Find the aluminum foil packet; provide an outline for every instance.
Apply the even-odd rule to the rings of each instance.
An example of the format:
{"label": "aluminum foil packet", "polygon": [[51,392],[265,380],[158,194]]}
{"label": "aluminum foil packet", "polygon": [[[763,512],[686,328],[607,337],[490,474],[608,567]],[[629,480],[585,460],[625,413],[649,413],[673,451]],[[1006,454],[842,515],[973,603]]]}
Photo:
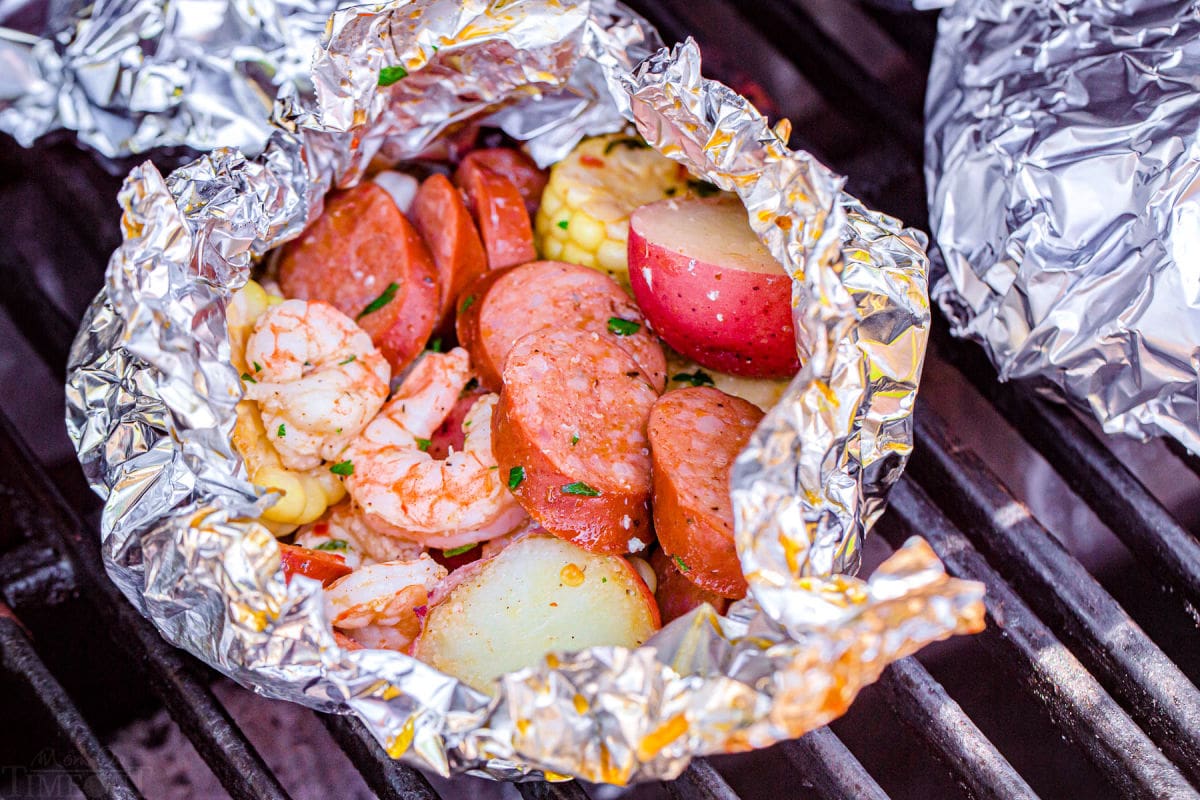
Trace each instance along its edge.
{"label": "aluminum foil packet", "polygon": [[1200,264],[1193,255],[1200,246],[1200,99],[1196,66],[1200,61],[1200,16],[1194,3],[1159,0],[960,0],[941,15],[927,98],[926,166],[931,225],[948,271],[933,291],[957,333],[982,343],[1003,379],[1030,378],[1092,412],[1109,433],[1172,436],[1193,452],[1200,452],[1200,364],[1195,355],[1200,336]]}
{"label": "aluminum foil packet", "polygon": [[[503,779],[580,777],[610,784],[676,776],[694,755],[738,751],[801,735],[839,715],[884,666],[934,640],[983,627],[982,585],[949,578],[927,544],[914,538],[865,581],[850,576],[859,563],[860,542],[912,447],[911,417],[929,325],[924,238],[841,193],[842,180],[802,153],[794,153],[744,98],[701,76],[699,51],[691,40],[666,51],[645,22],[612,0],[566,3],[559,0],[418,1],[335,12],[311,61],[314,98],[285,87],[278,94],[271,137],[258,157],[221,148],[164,177],[149,163],[132,170],[120,195],[124,238],[70,353],[67,422],[88,479],[105,500],[101,548],[110,577],[167,638],[258,693],[361,718],[392,756],[443,774],[463,772]],[[466,120],[484,120],[520,139],[541,164],[561,158],[582,135],[617,130],[633,121],[651,145],[744,200],[755,231],[794,277],[795,314],[805,366],[738,461],[733,476],[738,546],[752,594],[720,618],[707,606],[675,621],[637,650],[610,647],[548,655],[542,663],[501,677],[489,696],[396,651],[340,649],[332,638],[320,584],[300,575],[285,583],[274,538],[256,519],[276,498],[251,485],[230,439],[242,384],[231,364],[225,309],[258,258],[297,233],[319,213],[326,190],[355,183],[371,161],[411,159]],[[400,66],[408,75],[390,87],[379,87],[380,69]]]}

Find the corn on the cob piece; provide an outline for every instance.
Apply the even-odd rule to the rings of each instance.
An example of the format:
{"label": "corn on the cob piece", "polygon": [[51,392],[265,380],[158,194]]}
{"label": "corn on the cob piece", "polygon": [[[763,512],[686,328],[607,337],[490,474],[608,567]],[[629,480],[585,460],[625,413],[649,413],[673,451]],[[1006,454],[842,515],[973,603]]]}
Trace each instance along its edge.
{"label": "corn on the cob piece", "polygon": [[627,244],[630,213],[642,205],[686,193],[689,185],[688,174],[685,168],[649,148],[641,139],[624,134],[613,134],[584,140],[563,160],[552,167],[536,218],[535,231],[538,248],[543,258],[569,262],[605,271],[628,288]]}
{"label": "corn on the cob piece", "polygon": [[702,367],[669,348],[664,348],[667,358],[668,391],[683,387],[710,385],[719,390],[747,401],[767,412],[776,405],[790,381],[786,379],[753,378],[731,375]]}

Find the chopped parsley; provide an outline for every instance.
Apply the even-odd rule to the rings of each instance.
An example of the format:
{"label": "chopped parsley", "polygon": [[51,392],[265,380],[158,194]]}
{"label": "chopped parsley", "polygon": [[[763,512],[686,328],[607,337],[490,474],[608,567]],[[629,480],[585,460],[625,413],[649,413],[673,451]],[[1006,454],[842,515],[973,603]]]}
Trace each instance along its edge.
{"label": "chopped parsley", "polygon": [[448,558],[457,556],[470,551],[477,547],[480,543],[476,542],[449,549],[442,550],[442,556]]}
{"label": "chopped parsley", "polygon": [[356,355],[351,355],[342,361],[338,362],[338,366],[346,365],[356,361]]}
{"label": "chopped parsley", "polygon": [[348,544],[345,540],[337,539],[332,539],[317,545],[312,549],[327,551],[333,551],[337,550],[344,551],[348,551]]}
{"label": "chopped parsley", "polygon": [[427,348],[430,352],[441,353],[442,351],[442,339],[439,337],[432,339]]}
{"label": "chopped parsley", "polygon": [[430,439],[416,437],[416,442],[418,449],[423,452],[427,452],[432,443]]}
{"label": "chopped parsley", "polygon": [[404,66],[397,65],[385,67],[381,69],[378,77],[378,86],[385,87],[391,85],[406,77],[408,73]]}
{"label": "chopped parsley", "polygon": [[619,336],[630,336],[636,334],[642,326],[638,323],[617,317],[610,317],[607,322],[607,328],[609,332]]}
{"label": "chopped parsley", "polygon": [[562,219],[556,223],[559,228],[563,230],[567,230],[570,222],[566,219]]}
{"label": "chopped parsley", "polygon": [[605,577],[601,577],[602,583],[607,583],[607,578]]}
{"label": "chopped parsley", "polygon": [[561,487],[561,493],[578,496],[595,497],[601,494],[599,490],[597,490],[582,482],[572,482]]}
{"label": "chopped parsley", "polygon": [[580,439],[579,435],[576,433],[572,435],[570,442],[572,446],[576,445]]}
{"label": "chopped parsley", "polygon": [[285,424],[281,423],[277,429],[277,438],[282,438],[286,437],[286,429]]}
{"label": "chopped parsley", "polygon": [[242,373],[241,380],[251,383],[257,383],[257,380],[252,376],[247,373]]}
{"label": "chopped parsley", "polygon": [[461,304],[459,308],[459,313],[463,313],[472,305],[473,305],[476,299],[475,295],[471,294],[466,297]]}
{"label": "chopped parsley", "polygon": [[347,460],[333,464],[330,468],[330,471],[334,474],[342,476],[350,476],[354,474],[354,466],[351,460]]}
{"label": "chopped parsley", "polygon": [[378,311],[393,300],[400,286],[395,282],[391,282],[381,294],[370,303],[357,315],[356,320],[360,320],[365,316]]}
{"label": "chopped parsley", "polygon": [[676,555],[672,557],[680,572],[685,573],[690,572],[690,568],[683,560],[680,556]]}
{"label": "chopped parsley", "polygon": [[639,138],[628,137],[613,140],[607,143],[604,150],[605,155],[611,154],[613,150],[619,147],[625,147],[629,149],[649,149],[649,145],[643,140]]}
{"label": "chopped parsley", "polygon": [[255,361],[256,362],[252,362],[252,364],[256,373],[262,371],[262,367],[259,363]]}
{"label": "chopped parsley", "polygon": [[696,179],[688,179],[687,184],[690,189],[698,196],[702,198],[709,197],[719,193],[719,188],[710,182]]}
{"label": "chopped parsley", "polygon": [[508,487],[510,490],[514,490],[525,480],[525,472],[523,466],[516,466],[509,469],[508,482]]}
{"label": "chopped parsley", "polygon": [[693,387],[708,386],[714,385],[713,379],[706,373],[698,369],[693,373],[678,373],[671,378],[675,381],[690,383]]}

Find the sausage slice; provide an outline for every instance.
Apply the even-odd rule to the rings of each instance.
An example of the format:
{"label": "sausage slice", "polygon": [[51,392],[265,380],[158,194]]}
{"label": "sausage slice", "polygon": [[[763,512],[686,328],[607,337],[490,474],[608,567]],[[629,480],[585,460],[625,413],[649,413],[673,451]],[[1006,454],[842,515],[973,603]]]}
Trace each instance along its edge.
{"label": "sausage slice", "polygon": [[683,388],[664,394],[653,407],[648,426],[653,465],[653,521],[662,550],[671,557],[681,573],[699,587],[728,598],[744,598],[747,588],[734,547],[733,516],[729,484],[730,469],[737,455],[745,446],[764,413],[753,404],[709,387]]}
{"label": "sausage slice", "polygon": [[489,267],[495,269],[527,262],[536,258],[530,217],[520,193],[510,180],[476,162],[464,162],[455,173],[455,178],[465,195],[467,203],[478,225],[487,255]]}
{"label": "sausage slice", "polygon": [[434,174],[421,183],[412,205],[411,216],[414,226],[431,251],[437,274],[440,293],[438,330],[446,329],[453,317],[455,300],[466,286],[477,277],[487,272],[487,259],[479,234],[460,193],[443,174]]}
{"label": "sausage slice", "polygon": [[608,276],[584,266],[552,261],[537,261],[500,271],[488,272],[460,295],[457,334],[460,342],[469,352],[482,384],[495,391],[499,390],[505,361],[515,342],[528,333],[544,328],[577,329],[610,337],[633,357],[644,376],[656,391],[662,392],[666,381],[666,364],[663,350],[657,338],[649,329],[636,303]]}
{"label": "sausage slice", "polygon": [[510,351],[503,375],[503,389],[493,417],[493,450],[503,478],[530,516],[548,531],[589,551],[610,554],[640,551],[650,544],[650,455],[645,426],[658,393],[647,383],[633,358],[608,337],[582,331],[546,329],[523,336]]}
{"label": "sausage slice", "polygon": [[382,187],[370,182],[327,196],[324,213],[307,228],[301,236],[285,245],[279,263],[279,284],[288,298],[326,301],[355,320],[368,333],[390,363],[395,374],[404,369],[422,350],[429,337],[438,313],[438,291],[433,260],[422,239]]}

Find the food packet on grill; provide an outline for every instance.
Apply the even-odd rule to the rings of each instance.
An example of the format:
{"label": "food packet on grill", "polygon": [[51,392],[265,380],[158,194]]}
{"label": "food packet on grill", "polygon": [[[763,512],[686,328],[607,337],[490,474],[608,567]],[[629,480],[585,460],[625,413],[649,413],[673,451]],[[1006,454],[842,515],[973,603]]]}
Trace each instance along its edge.
{"label": "food packet on grill", "polygon": [[1036,0],[961,0],[942,13],[927,94],[926,166],[931,225],[947,269],[932,292],[958,334],[982,343],[1003,379],[1037,379],[1040,388],[1091,412],[1107,432],[1138,436],[1167,435],[1200,453],[1200,368],[1194,354],[1200,338],[1200,296],[1196,292],[1199,200],[1195,191],[1200,147],[1200,94],[1196,90],[1196,66],[1200,53],[1200,23],[1193,4],[1131,0],[1071,2]]}
{"label": "food packet on grill", "polygon": [[[836,717],[887,664],[934,640],[982,628],[981,585],[949,578],[927,544],[913,539],[866,580],[855,579],[862,534],[878,515],[911,447],[911,415],[929,323],[924,237],[843,194],[841,180],[803,153],[794,153],[744,98],[701,75],[699,50],[691,40],[667,50],[644,21],[613,2],[424,0],[334,13],[312,65],[315,99],[282,90],[270,139],[259,157],[221,148],[164,177],[149,163],[132,170],[120,195],[124,238],[72,349],[67,389],[69,429],[91,484],[106,500],[101,532],[106,568],[130,600],[172,641],[258,693],[360,717],[392,756],[442,773],[465,772],[505,779],[570,775],[614,783],[677,776],[692,755],[740,751],[800,735]],[[243,386],[231,361],[226,315],[231,292],[246,281],[251,264],[314,220],[330,187],[353,185],[372,161],[414,158],[468,120],[499,126],[545,165],[563,157],[583,135],[617,131],[633,120],[649,144],[745,202],[752,228],[792,276],[797,343],[805,365],[737,461],[732,477],[738,551],[752,594],[720,618],[707,605],[675,621],[635,651],[612,646],[548,655],[541,664],[504,675],[488,696],[398,651],[339,648],[330,629],[320,584],[299,575],[285,583],[274,537],[257,519],[278,497],[255,489],[229,439]]]}

